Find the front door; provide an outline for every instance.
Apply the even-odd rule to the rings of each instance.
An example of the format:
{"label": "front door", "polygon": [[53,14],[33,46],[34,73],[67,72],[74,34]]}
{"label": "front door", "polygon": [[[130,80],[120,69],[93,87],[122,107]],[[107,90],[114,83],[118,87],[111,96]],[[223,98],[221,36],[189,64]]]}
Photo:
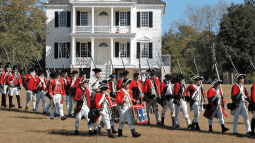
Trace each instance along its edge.
{"label": "front door", "polygon": [[97,47],[97,52],[96,53],[97,59],[96,64],[99,65],[107,65],[107,64],[109,60],[109,47]]}

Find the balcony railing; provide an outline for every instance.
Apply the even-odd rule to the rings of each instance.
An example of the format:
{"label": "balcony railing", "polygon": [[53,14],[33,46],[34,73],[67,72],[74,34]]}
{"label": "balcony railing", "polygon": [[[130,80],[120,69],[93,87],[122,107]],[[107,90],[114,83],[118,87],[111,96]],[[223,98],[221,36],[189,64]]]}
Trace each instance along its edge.
{"label": "balcony railing", "polygon": [[76,26],[75,31],[78,32],[89,32],[90,34],[91,30],[91,26]]}
{"label": "balcony railing", "polygon": [[81,57],[75,59],[75,64],[73,65],[80,65],[81,63],[81,66],[90,66],[91,64],[91,58]]}
{"label": "balcony railing", "polygon": [[110,26],[94,26],[94,32],[97,33],[110,33]]}

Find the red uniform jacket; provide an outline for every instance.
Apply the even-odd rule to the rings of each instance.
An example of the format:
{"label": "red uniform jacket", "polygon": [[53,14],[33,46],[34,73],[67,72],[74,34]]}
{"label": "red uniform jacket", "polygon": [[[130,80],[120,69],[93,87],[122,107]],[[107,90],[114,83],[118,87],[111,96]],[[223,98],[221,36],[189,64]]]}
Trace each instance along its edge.
{"label": "red uniform jacket", "polygon": [[6,72],[4,71],[3,70],[1,74],[0,72],[0,85],[3,85],[4,83],[4,79]]}
{"label": "red uniform jacket", "polygon": [[38,91],[42,91],[40,90],[46,91],[47,86],[46,83],[46,78],[45,77],[41,80],[45,82],[43,83],[42,83],[39,77],[36,77],[37,82],[36,87]]}
{"label": "red uniform jacket", "polygon": [[[75,95],[73,99],[75,99],[73,100],[77,102],[77,104],[76,113],[80,112],[81,109],[83,105],[83,100],[81,100],[83,95],[82,90],[80,87],[76,89]],[[86,87],[86,96],[88,97],[86,97],[88,108],[90,108],[91,107],[90,102],[90,96],[89,91]],[[85,91],[84,89],[83,93]]]}
{"label": "red uniform jacket", "polygon": [[[72,76],[71,81],[71,85],[73,83],[74,84],[70,86],[72,86],[71,89],[72,90],[76,90],[79,86],[79,80],[80,82],[79,77],[76,77],[76,80],[74,81],[74,76],[73,78]],[[75,81],[73,82],[75,83],[72,82]]]}
{"label": "red uniform jacket", "polygon": [[253,84],[253,86],[251,88],[251,102],[254,103],[255,103],[255,84]]}
{"label": "red uniform jacket", "polygon": [[[129,88],[134,94],[135,92],[137,96],[138,96],[140,92],[138,88],[137,83],[135,80],[131,80],[133,81],[131,82]],[[138,79],[139,86],[143,93],[143,86],[141,81],[139,80]]]}
{"label": "red uniform jacket", "polygon": [[37,85],[36,75],[33,79],[32,76],[30,74],[26,74],[24,80],[23,84],[24,83],[27,83],[27,89],[31,91],[37,90],[36,89],[36,83]]}
{"label": "red uniform jacket", "polygon": [[[162,82],[160,86],[161,96],[162,100],[164,97],[167,89],[166,86],[166,82],[164,82],[166,81]],[[172,90],[173,95],[174,93],[174,91]]]}
{"label": "red uniform jacket", "polygon": [[117,86],[117,90],[121,89],[122,88],[122,84],[121,86],[123,79],[124,78],[122,78],[118,80]]}
{"label": "red uniform jacket", "polygon": [[49,94],[52,94],[53,96],[57,94],[64,95],[65,97],[65,91],[63,83],[63,80],[61,76],[60,78],[60,85],[56,85],[56,80],[55,79],[51,79],[51,82],[48,90]]}
{"label": "red uniform jacket", "polygon": [[[147,97],[150,93],[151,89],[151,83],[149,79],[147,78],[145,81],[143,89],[145,97],[146,95]],[[156,80],[158,78],[155,78],[155,81],[158,88],[158,91],[156,87],[155,88],[156,93],[159,95],[161,95],[160,92],[160,82]]]}
{"label": "red uniform jacket", "polygon": [[[121,105],[123,104],[123,99],[125,96],[125,94],[123,90],[121,89],[117,91],[116,96],[116,102]],[[133,104],[135,104],[135,99],[133,97],[131,90],[128,90],[130,99],[131,99]]]}
{"label": "red uniform jacket", "polygon": [[21,84],[20,85],[22,84],[22,79],[20,75],[19,75],[18,79],[19,77],[19,82],[17,78],[14,78],[14,77],[13,73],[10,73],[7,78],[7,85],[10,85],[14,79],[13,85],[14,84],[15,85]]}
{"label": "red uniform jacket", "polygon": [[[235,84],[232,86],[231,97],[231,98],[233,102],[234,102],[238,100],[236,99],[238,94],[239,94],[240,91],[238,86],[239,85]],[[248,94],[245,90],[244,92],[245,96],[248,98],[249,98]]]}
{"label": "red uniform jacket", "polygon": [[[102,98],[102,97],[101,93],[96,93],[94,99],[93,104],[95,109],[99,109],[100,111],[104,110],[100,108],[102,108],[102,102],[100,105],[99,103]],[[99,113],[92,121],[92,123],[96,123],[101,115]],[[106,97],[109,104],[110,104],[110,108],[112,108],[112,104],[111,103],[110,98],[106,93],[105,97]]]}
{"label": "red uniform jacket", "polygon": [[[179,98],[180,94],[181,94],[181,97],[183,93],[181,93],[181,92],[180,89],[181,91],[181,86],[180,82],[176,82],[175,86],[174,87],[174,98]],[[185,89],[187,87],[184,87],[184,91]]]}
{"label": "red uniform jacket", "polygon": [[[189,91],[190,94],[190,97],[192,97],[192,96],[196,90],[196,88],[192,85],[194,84],[190,84],[188,88],[184,91],[183,96],[187,96]],[[201,92],[203,93],[201,93],[203,97],[206,97],[206,94],[204,88],[203,90],[201,85]],[[193,104],[193,102],[190,102],[190,108]]]}
{"label": "red uniform jacket", "polygon": [[65,78],[66,80],[65,90],[70,90],[71,82],[71,77],[67,77]]}

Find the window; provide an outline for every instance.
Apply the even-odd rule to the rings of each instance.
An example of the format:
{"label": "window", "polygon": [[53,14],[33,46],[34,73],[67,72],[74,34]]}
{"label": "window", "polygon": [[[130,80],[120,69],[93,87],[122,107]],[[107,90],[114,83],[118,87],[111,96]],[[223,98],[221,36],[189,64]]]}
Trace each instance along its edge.
{"label": "window", "polygon": [[81,26],[87,26],[88,24],[88,13],[86,12],[81,12]]}
{"label": "window", "polygon": [[149,12],[141,12],[141,27],[149,27]]}
{"label": "window", "polygon": [[127,12],[120,12],[120,26],[127,26]]}
{"label": "window", "polygon": [[88,57],[88,44],[86,43],[81,43],[81,47],[80,51],[81,53],[81,57]]}
{"label": "window", "polygon": [[141,58],[149,58],[149,43],[141,43]]}
{"label": "window", "polygon": [[60,12],[60,16],[59,21],[60,25],[59,23],[59,27],[67,27],[67,13],[65,12]]}
{"label": "window", "polygon": [[108,44],[104,42],[103,42],[99,44],[99,47],[108,47]]}
{"label": "window", "polygon": [[119,49],[120,53],[120,57],[122,58],[126,58],[127,56],[127,44],[125,43],[120,43],[120,51]]}
{"label": "window", "polygon": [[99,16],[108,16],[108,13],[104,11],[102,12],[101,13],[100,11]]}
{"label": "window", "polygon": [[59,43],[59,58],[66,58],[67,57],[66,46],[67,46],[66,43]]}

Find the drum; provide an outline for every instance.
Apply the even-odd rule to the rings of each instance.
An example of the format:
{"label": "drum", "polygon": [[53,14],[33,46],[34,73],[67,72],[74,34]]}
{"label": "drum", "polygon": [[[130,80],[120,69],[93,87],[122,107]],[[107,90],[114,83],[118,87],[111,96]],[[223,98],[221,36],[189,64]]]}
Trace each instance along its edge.
{"label": "drum", "polygon": [[148,120],[146,111],[145,106],[144,104],[138,104],[140,105],[135,105],[131,106],[131,110],[132,118],[134,124],[143,124],[147,123]]}
{"label": "drum", "polygon": [[112,105],[112,117],[113,121],[118,122],[119,122],[119,114],[118,105],[119,104],[115,103],[113,104]]}

